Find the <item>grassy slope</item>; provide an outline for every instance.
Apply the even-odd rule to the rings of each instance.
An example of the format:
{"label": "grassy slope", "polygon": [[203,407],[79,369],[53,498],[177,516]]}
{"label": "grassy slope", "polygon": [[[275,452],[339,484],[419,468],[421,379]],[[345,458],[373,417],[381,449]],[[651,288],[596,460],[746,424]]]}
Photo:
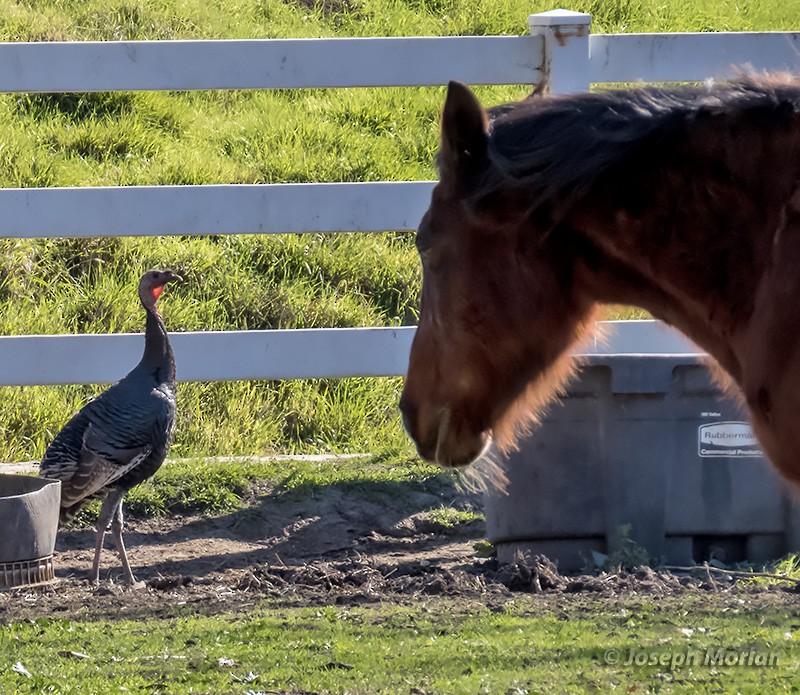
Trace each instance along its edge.
{"label": "grassy slope", "polygon": [[[431,89],[162,94],[8,95],[0,99],[0,186],[100,185],[392,180],[431,178],[439,94]],[[115,239],[0,243],[0,330],[3,334],[140,331],[143,317],[132,292],[138,275],[150,266],[172,266],[188,280],[165,296],[163,311],[171,330],[275,328],[413,324],[419,275],[415,252],[407,235],[372,235],[217,238]],[[264,383],[188,384],[181,389],[179,427],[172,455],[339,451],[390,449],[407,451],[396,412],[399,379]],[[30,39],[207,38],[381,34],[391,25],[399,33],[501,31],[511,13],[524,20],[524,13],[492,8],[493,26],[484,23],[485,8],[462,8],[459,20],[440,21],[414,7],[370,5],[358,10],[346,4],[333,14],[291,3],[44,3],[29,5],[0,3],[1,38]],[[36,459],[68,415],[102,387],[42,388],[0,388],[6,406],[0,432],[0,460]]]}
{"label": "grassy slope", "polygon": [[[64,95],[0,95],[0,186],[31,186],[394,180],[432,178],[441,89],[303,90],[302,91]],[[73,240],[59,241],[0,241],[0,334],[141,331],[143,317],[133,292],[139,273],[152,266],[174,266],[188,281],[165,295],[163,311],[171,330],[380,325],[413,324],[419,280],[418,262],[408,235],[372,235]],[[255,0],[171,0],[42,0],[20,3],[0,0],[0,40],[84,40],[523,33],[528,13],[552,8],[550,3],[516,0]],[[186,384],[180,391],[180,423],[172,455],[378,450],[409,451],[396,411],[399,379],[265,383]],[[570,6],[594,13],[596,31],[731,29],[787,29],[794,18],[778,0],[714,1],[591,0]],[[1,388],[0,460],[36,459],[69,415],[102,387]],[[521,87],[479,90],[488,103],[515,98],[527,90]]]}

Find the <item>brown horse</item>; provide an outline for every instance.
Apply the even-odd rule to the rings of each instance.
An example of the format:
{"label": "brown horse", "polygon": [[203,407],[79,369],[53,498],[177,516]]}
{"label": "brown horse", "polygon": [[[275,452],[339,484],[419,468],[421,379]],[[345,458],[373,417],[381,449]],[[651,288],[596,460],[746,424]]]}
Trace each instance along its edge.
{"label": "brown horse", "polygon": [[450,83],[443,112],[438,183],[415,238],[423,266],[420,324],[413,345],[401,405],[405,425],[423,457],[446,466],[464,466],[479,457],[492,438],[506,450],[559,390],[572,371],[571,350],[593,329],[597,306],[606,303],[637,305],[677,328],[713,356],[743,396],[751,412],[754,429],[768,455],[786,477],[800,482],[800,80],[774,74],[697,87],[646,88],[525,100],[487,113],[467,86]]}

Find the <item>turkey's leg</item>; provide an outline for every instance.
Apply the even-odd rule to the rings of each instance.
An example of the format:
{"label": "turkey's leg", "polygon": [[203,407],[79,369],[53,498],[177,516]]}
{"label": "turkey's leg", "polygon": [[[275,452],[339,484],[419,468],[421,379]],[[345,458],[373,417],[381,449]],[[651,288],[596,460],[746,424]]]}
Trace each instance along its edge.
{"label": "turkey's leg", "polygon": [[132,585],[135,581],[127,556],[126,549],[123,540],[122,534],[123,526],[122,503],[122,497],[120,496],[119,502],[116,507],[114,516],[111,525],[111,530],[118,550],[125,574],[127,582]]}
{"label": "turkey's leg", "polygon": [[[96,527],[97,531],[96,539],[95,552],[92,568],[91,580],[95,584],[99,584],[99,570],[100,556],[106,531],[116,513],[117,507],[121,505],[121,501],[124,494],[123,490],[112,489],[107,494],[102,503]],[[124,564],[128,561],[126,557]]]}

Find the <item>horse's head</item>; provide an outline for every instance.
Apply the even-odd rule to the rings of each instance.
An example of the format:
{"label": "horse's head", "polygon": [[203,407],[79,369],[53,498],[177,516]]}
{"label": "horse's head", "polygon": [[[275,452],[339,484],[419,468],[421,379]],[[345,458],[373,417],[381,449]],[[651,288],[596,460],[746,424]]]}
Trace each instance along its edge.
{"label": "horse's head", "polygon": [[424,268],[419,325],[411,350],[410,364],[400,405],[405,426],[423,457],[446,466],[464,466],[481,455],[494,435],[501,447],[511,445],[518,431],[563,382],[568,370],[564,354],[575,340],[590,308],[574,287],[568,235],[555,235],[549,214],[534,204],[532,194],[519,182],[504,176],[492,157],[488,117],[473,93],[462,84],[450,83],[442,117],[441,145],[438,160],[441,176],[415,238]]}

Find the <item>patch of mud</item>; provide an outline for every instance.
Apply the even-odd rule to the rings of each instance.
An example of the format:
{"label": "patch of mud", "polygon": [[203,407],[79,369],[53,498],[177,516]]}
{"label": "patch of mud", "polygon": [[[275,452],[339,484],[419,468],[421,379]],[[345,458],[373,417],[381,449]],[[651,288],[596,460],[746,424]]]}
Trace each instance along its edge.
{"label": "patch of mud", "polygon": [[19,589],[0,593],[0,620],[41,617],[159,617],[185,611],[210,614],[245,609],[263,600],[294,605],[318,605],[416,601],[421,598],[446,597],[475,601],[494,608],[526,595],[557,602],[625,596],[674,596],[689,592],[735,598],[754,593],[772,600],[796,601],[791,585],[753,585],[709,575],[680,575],[644,567],[580,576],[564,576],[546,556],[519,555],[512,564],[501,566],[493,559],[480,558],[473,547],[486,535],[481,520],[450,527],[438,520],[428,511],[444,505],[475,509],[476,499],[450,491],[428,492],[388,489],[340,488],[333,486],[308,495],[265,495],[245,509],[227,515],[128,521],[125,538],[137,582],[133,588],[119,584],[121,573],[118,555],[110,549],[102,551],[100,587],[92,586],[86,579],[93,557],[94,533],[90,528],[60,532],[55,560],[58,582],[47,587]]}

